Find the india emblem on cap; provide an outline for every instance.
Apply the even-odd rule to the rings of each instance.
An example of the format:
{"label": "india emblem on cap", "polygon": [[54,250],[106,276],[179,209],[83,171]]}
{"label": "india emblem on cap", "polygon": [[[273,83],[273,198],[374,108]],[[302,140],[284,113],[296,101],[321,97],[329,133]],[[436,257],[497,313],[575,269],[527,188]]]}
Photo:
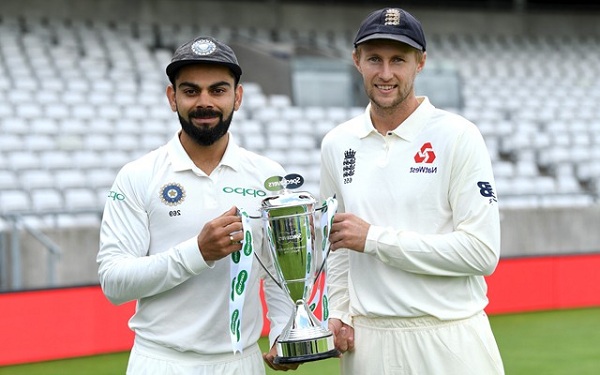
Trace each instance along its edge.
{"label": "india emblem on cap", "polygon": [[384,25],[388,25],[397,26],[400,24],[400,18],[401,12],[397,9],[387,9],[385,15],[385,21]]}
{"label": "india emblem on cap", "polygon": [[193,52],[197,55],[204,56],[209,55],[215,52],[216,50],[216,46],[214,42],[208,39],[199,39],[192,44],[191,48]]}

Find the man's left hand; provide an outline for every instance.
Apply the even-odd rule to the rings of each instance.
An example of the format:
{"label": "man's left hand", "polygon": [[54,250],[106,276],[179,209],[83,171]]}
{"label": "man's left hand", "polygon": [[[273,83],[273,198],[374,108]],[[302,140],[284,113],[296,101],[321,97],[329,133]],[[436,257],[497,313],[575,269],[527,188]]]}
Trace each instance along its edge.
{"label": "man's left hand", "polygon": [[274,370],[281,371],[295,370],[299,367],[300,363],[284,364],[276,364],[273,362],[277,354],[276,345],[274,345],[268,353],[263,353],[263,358],[269,367]]}

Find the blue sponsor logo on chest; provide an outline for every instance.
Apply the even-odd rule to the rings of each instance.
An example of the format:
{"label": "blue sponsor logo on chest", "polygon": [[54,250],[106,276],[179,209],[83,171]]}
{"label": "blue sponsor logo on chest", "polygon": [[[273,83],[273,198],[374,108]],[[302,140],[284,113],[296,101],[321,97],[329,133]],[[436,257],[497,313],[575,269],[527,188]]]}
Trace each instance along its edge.
{"label": "blue sponsor logo on chest", "polygon": [[437,173],[437,167],[430,167],[424,166],[420,166],[418,167],[410,167],[410,173],[419,173],[432,174]]}

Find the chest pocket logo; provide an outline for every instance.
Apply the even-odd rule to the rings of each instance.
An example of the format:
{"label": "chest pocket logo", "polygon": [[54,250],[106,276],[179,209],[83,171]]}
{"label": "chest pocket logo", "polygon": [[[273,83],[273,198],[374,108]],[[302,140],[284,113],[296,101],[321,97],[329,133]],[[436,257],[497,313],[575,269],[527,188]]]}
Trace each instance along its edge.
{"label": "chest pocket logo", "polygon": [[352,182],[353,177],[355,173],[356,165],[356,151],[352,149],[347,149],[349,150],[344,151],[343,170],[344,185]]}
{"label": "chest pocket logo", "polygon": [[169,183],[165,185],[160,189],[160,198],[163,203],[169,206],[175,206],[180,204],[184,201],[186,194],[185,189],[180,184],[176,183]]}
{"label": "chest pocket logo", "polygon": [[436,158],[436,156],[433,150],[432,144],[428,142],[423,144],[420,150],[415,154],[414,159],[416,163],[426,163],[428,164],[433,163]]}

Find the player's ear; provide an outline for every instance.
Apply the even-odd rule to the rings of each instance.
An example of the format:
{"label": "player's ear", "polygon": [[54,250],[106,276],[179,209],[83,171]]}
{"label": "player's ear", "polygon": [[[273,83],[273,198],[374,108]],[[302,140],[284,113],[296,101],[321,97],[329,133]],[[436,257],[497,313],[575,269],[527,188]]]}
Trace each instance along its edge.
{"label": "player's ear", "polygon": [[177,111],[177,107],[175,99],[175,90],[173,86],[174,85],[168,85],[166,89],[166,95],[170,105],[172,111],[175,112]]}
{"label": "player's ear", "polygon": [[360,52],[358,51],[358,47],[354,49],[352,53],[352,57],[354,64],[354,65],[358,71],[362,74],[362,71],[360,65]]}
{"label": "player's ear", "polygon": [[236,112],[240,107],[242,102],[243,94],[243,86],[240,84],[238,84],[235,89],[234,109]]}
{"label": "player's ear", "polygon": [[424,68],[426,61],[427,57],[427,53],[425,52],[423,52],[418,54],[417,58],[421,60],[418,63],[417,69],[417,73],[418,73]]}

